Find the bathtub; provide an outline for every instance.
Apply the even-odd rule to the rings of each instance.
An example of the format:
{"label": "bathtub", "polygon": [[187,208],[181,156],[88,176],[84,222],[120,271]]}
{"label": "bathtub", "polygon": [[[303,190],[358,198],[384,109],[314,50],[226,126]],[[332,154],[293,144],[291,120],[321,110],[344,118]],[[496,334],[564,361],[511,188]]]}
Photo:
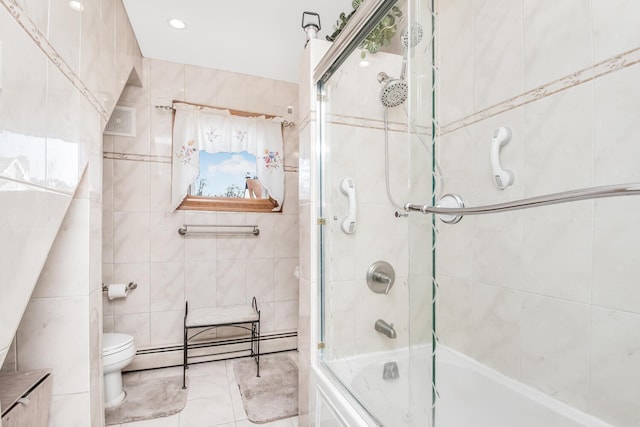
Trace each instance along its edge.
{"label": "bathtub", "polygon": [[[315,368],[319,393],[343,426],[352,427],[381,425],[387,427],[425,427],[431,425],[431,364],[428,348],[416,349],[373,354],[328,362],[325,367]],[[511,379],[461,354],[443,346],[438,346],[436,372],[438,395],[435,414],[435,427],[614,427],[604,422],[586,414],[539,391]],[[383,379],[384,364],[390,362],[396,362],[399,376],[393,379]],[[326,423],[319,421],[316,426],[323,427]]]}

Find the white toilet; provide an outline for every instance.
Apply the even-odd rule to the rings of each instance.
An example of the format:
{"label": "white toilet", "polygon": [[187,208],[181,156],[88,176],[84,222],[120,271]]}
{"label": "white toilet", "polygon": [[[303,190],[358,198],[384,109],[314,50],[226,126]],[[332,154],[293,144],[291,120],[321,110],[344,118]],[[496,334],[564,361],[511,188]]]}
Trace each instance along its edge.
{"label": "white toilet", "polygon": [[103,358],[104,390],[104,402],[105,408],[112,408],[121,404],[126,396],[122,386],[121,370],[131,362],[136,352],[132,336],[126,334],[114,333],[103,333],[103,350],[102,354]]}

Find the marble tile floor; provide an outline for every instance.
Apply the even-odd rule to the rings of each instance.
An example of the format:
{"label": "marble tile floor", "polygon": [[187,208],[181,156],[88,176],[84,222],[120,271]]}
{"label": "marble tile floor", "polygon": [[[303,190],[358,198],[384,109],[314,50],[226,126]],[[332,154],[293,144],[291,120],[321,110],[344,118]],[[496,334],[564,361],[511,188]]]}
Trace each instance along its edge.
{"label": "marble tile floor", "polygon": [[[255,424],[249,421],[243,407],[242,400],[235,378],[233,370],[233,364],[235,360],[222,361],[191,365],[187,371],[188,390],[187,403],[183,411],[172,416],[117,425],[114,427],[249,427],[253,426],[270,427],[298,427],[298,418],[294,417],[263,424]],[[182,375],[182,367],[161,369],[123,374],[126,375],[136,375],[149,378],[167,376]],[[297,352],[287,352],[292,357],[297,363]]]}

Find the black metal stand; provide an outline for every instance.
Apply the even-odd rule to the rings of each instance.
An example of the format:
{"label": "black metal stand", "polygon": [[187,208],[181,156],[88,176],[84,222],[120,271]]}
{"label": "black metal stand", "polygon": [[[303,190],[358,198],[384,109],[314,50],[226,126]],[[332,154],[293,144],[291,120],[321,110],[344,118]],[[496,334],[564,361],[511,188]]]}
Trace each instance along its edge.
{"label": "black metal stand", "polygon": [[[183,384],[182,388],[186,390],[186,371],[188,368],[188,362],[189,358],[188,351],[188,344],[190,340],[211,329],[225,326],[241,328],[250,332],[250,348],[248,357],[253,357],[256,362],[256,376],[260,378],[260,310],[258,310],[257,301],[253,296],[251,307],[253,312],[250,319],[246,318],[235,321],[218,322],[214,320],[205,320],[200,323],[193,324],[187,321],[189,313],[188,306],[188,300],[185,304],[184,328],[183,345]],[[206,328],[189,337],[189,329],[201,329]],[[219,313],[226,308],[222,308],[217,311]],[[249,323],[251,327],[243,326]]]}

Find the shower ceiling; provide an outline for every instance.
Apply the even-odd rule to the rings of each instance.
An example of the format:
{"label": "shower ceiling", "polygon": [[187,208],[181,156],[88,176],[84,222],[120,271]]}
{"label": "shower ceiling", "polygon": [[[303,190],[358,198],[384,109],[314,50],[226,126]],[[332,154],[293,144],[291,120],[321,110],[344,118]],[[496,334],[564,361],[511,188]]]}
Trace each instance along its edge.
{"label": "shower ceiling", "polygon": [[[322,29],[317,37],[323,39],[325,35],[332,33],[339,13],[352,11],[351,0],[274,0],[270,1],[256,0],[234,1],[192,0],[123,0],[126,9],[142,53],[145,57],[230,71],[298,83],[299,60],[305,43],[305,35],[301,27],[302,14],[305,10],[320,14]],[[170,27],[167,22],[174,17],[185,22],[188,27],[184,30],[177,30]]]}

